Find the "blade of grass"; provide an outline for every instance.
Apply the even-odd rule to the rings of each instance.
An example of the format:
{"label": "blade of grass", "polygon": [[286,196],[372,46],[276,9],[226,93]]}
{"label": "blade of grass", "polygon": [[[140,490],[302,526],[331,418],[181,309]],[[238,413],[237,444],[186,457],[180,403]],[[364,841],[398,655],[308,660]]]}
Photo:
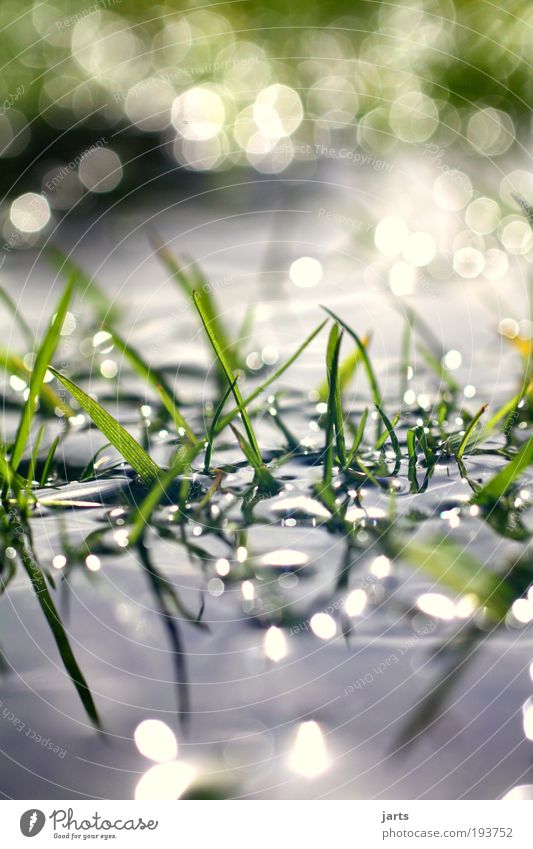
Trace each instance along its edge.
{"label": "blade of grass", "polygon": [[249,459],[254,468],[258,469],[264,466],[261,454],[250,419],[230,363],[223,349],[210,320],[209,313],[205,310],[203,297],[197,289],[193,294],[193,299],[210,342],[228,383],[232,388],[233,395],[242,419],[252,453],[253,460]]}
{"label": "blade of grass", "polygon": [[232,393],[234,388],[235,382],[229,384],[225,392],[220,400],[214,413],[206,439],[206,448],[204,462],[204,474],[209,474],[212,454],[214,442],[217,430],[217,424],[230,393]]}
{"label": "blade of grass", "polygon": [[[39,395],[44,408],[51,414],[55,414],[56,410],[60,410],[63,415],[68,418],[72,417],[76,414],[53,389],[50,385],[43,382]],[[8,372],[19,377],[29,384],[31,379],[32,370],[27,367],[22,359],[16,355],[0,350],[0,362]]]}
{"label": "blade of grass", "polygon": [[28,440],[38,398],[48,369],[48,365],[53,358],[60,338],[60,334],[70,303],[73,294],[76,278],[71,276],[59,301],[56,312],[49,326],[36,356],[34,367],[31,374],[28,398],[24,407],[11,456],[11,464],[16,471],[21,460]]}
{"label": "blade of grass", "polygon": [[457,459],[461,459],[467,447],[474,430],[479,420],[488,407],[485,403],[473,417],[465,431],[464,435],[457,451]]}
{"label": "blade of grass", "polygon": [[[339,365],[338,373],[341,392],[345,389],[356,372],[361,359],[361,355],[360,350],[356,347]],[[320,402],[327,402],[329,389],[327,378],[317,389]],[[365,348],[369,347],[372,335],[368,334],[361,340]]]}
{"label": "blade of grass", "polygon": [[201,289],[204,312],[232,367],[236,367],[234,348],[220,319],[220,311],[211,292],[211,287],[199,267],[190,261],[187,262],[188,272],[181,266],[168,248],[164,245],[160,236],[152,230],[148,235],[149,240],[155,252],[166,268],[189,302],[194,303],[195,299],[194,292]]}
{"label": "blade of grass", "polygon": [[[390,440],[397,460],[401,462],[402,456],[402,451],[395,431],[394,426],[380,406],[376,405],[378,412],[384,423],[388,436]],[[399,419],[399,414],[395,419],[395,424]]]}
{"label": "blade of grass", "polygon": [[42,571],[36,560],[29,551],[26,543],[22,542],[19,548],[20,558],[31,582],[39,604],[49,626],[64,666],[73,684],[77,691],[86,713],[97,728],[101,729],[101,723],[90,689],[73,653],[70,643],[58,612],[52,600]]}
{"label": "blade of grass", "polygon": [[117,420],[75,383],[51,367],[50,370],[78,402],[84,411],[91,419],[96,426],[137,473],[144,483],[150,485],[159,477],[161,470],[142,447]]}
{"label": "blade of grass", "polygon": [[485,504],[494,502],[503,497],[511,485],[517,481],[522,473],[533,461],[533,435],[525,443],[519,451],[507,465],[493,476],[487,483],[482,486],[474,496],[473,501],[479,504]]}
{"label": "blade of grass", "polygon": [[[322,306],[323,309],[352,336],[360,352],[361,358],[366,372],[370,387],[373,400],[375,405],[383,409],[383,399],[375,373],[366,349],[361,340],[355,331],[329,308]],[[381,420],[380,417],[377,421],[378,437],[381,433]]]}
{"label": "blade of grass", "polygon": [[360,420],[354,439],[350,453],[347,459],[347,467],[350,466],[362,442],[369,411],[366,407]]}
{"label": "blade of grass", "polygon": [[347,459],[345,441],[341,396],[338,374],[339,362],[339,356],[343,333],[339,331],[338,325],[334,324],[330,332],[327,349],[326,362],[327,368],[329,389],[327,414],[328,420],[328,432],[335,433],[337,452],[340,464],[344,467]]}
{"label": "blade of grass", "polygon": [[50,471],[51,466],[54,460],[57,449],[59,442],[59,436],[56,436],[53,441],[48,452],[41,476],[40,481],[40,486],[43,487],[46,485]]}
{"label": "blade of grass", "polygon": [[146,528],[149,524],[155,510],[165,496],[168,490],[176,478],[189,470],[192,461],[198,452],[198,449],[188,446],[180,446],[170,469],[159,476],[149,492],[138,508],[133,521],[133,525],[128,535],[128,541],[130,545],[136,545],[141,539]]}

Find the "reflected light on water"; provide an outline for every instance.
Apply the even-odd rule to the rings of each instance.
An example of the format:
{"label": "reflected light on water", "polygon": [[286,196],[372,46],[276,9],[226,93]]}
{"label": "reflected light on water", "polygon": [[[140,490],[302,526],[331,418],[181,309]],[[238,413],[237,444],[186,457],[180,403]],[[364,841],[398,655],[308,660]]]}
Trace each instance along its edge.
{"label": "reflected light on water", "polygon": [[384,555],[381,555],[375,558],[370,568],[371,573],[377,577],[382,578],[386,577],[390,574],[391,570],[391,566],[390,559]]}
{"label": "reflected light on water", "polygon": [[286,638],[282,630],[275,626],[271,626],[266,632],[264,640],[264,651],[267,658],[275,662],[277,662],[285,658],[288,650]]}
{"label": "reflected light on water", "polygon": [[452,620],[456,614],[456,607],[453,601],[439,593],[424,593],[417,598],[417,607],[423,612],[440,619],[447,621]]}
{"label": "reflected light on water", "polygon": [[323,734],[318,724],[314,721],[308,721],[301,724],[298,729],[295,742],[289,756],[289,765],[293,772],[306,778],[311,779],[320,775],[328,769],[330,762],[326,748]]}
{"label": "reflected light on water", "polygon": [[514,601],[512,607],[512,614],[516,621],[521,624],[527,624],[533,620],[533,603],[531,600],[522,598]]}
{"label": "reflected light on water", "polygon": [[172,730],[163,722],[159,720],[145,720],[138,725],[134,733],[134,738],[138,751],[146,757],[158,762],[165,762],[174,760],[177,756],[178,750],[178,746],[176,738]]}
{"label": "reflected light on water", "polygon": [[414,292],[416,280],[416,270],[412,265],[402,260],[395,263],[390,270],[389,275],[389,283],[391,290],[394,294],[399,296],[412,294]]}
{"label": "reflected light on water", "polygon": [[260,559],[261,565],[265,566],[291,568],[305,565],[309,559],[308,555],[301,551],[289,549],[280,549],[263,555]]}
{"label": "reflected light on water", "polygon": [[159,764],[149,769],[142,777],[136,786],[135,793],[135,800],[178,800],[188,788],[196,776],[196,770],[192,766],[185,763],[173,761],[168,763]]}
{"label": "reflected light on water", "polygon": [[304,256],[292,262],[289,271],[289,276],[292,282],[300,288],[310,288],[316,286],[322,279],[323,275],[323,271],[321,263],[313,257]]}
{"label": "reflected light on water", "polygon": [[533,800],[533,785],[517,785],[507,792],[503,797],[503,801],[514,801]]}
{"label": "reflected light on water", "polygon": [[523,712],[523,725],[524,733],[527,739],[533,740],[533,699],[531,698],[524,703],[522,710]]}
{"label": "reflected light on water", "polygon": [[375,230],[374,239],[375,245],[381,253],[387,256],[395,256],[401,254],[409,235],[407,225],[403,219],[395,217],[385,217],[377,226]]}
{"label": "reflected light on water", "polygon": [[321,639],[328,640],[334,637],[337,629],[335,621],[329,614],[323,613],[316,613],[311,617],[310,624],[312,630],[315,635]]}
{"label": "reflected light on water", "polygon": [[346,598],[344,604],[344,609],[347,615],[351,617],[359,616],[365,608],[367,603],[367,595],[365,591],[361,589],[354,589]]}

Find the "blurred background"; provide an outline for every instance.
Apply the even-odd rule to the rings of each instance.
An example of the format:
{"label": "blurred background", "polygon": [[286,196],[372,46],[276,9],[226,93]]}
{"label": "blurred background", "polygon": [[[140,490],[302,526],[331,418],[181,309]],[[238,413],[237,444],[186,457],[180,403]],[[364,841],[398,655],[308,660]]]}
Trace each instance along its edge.
{"label": "blurred background", "polygon": [[[416,148],[440,163],[448,149],[457,147],[466,159],[499,159],[515,147],[524,150],[531,130],[530,108],[533,90],[529,60],[532,45],[533,7],[530,0],[509,0],[503,6],[482,0],[365,0],[325,2],[286,2],[154,3],[143,0],[58,0],[30,3],[6,0],[0,6],[0,143],[4,250],[30,247],[49,223],[71,209],[82,215],[97,196],[125,193],[142,184],[160,181],[191,184],[229,169],[250,168],[265,175],[280,175],[295,166],[333,155],[349,142],[346,158],[372,156],[386,164],[401,148]],[[27,192],[41,193],[41,200],[24,198]],[[516,178],[526,190],[528,174]]]}

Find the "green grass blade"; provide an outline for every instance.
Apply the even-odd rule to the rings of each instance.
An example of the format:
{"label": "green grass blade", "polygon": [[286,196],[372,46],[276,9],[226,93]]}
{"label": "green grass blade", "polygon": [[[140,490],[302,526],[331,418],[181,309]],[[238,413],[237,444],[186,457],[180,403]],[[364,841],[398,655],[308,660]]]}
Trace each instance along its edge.
{"label": "green grass blade", "polygon": [[205,310],[203,298],[199,291],[195,290],[193,294],[194,301],[211,344],[229,385],[232,386],[232,391],[245,428],[248,440],[253,453],[253,461],[249,460],[256,469],[264,466],[262,456],[246,408],[230,363],[217,337],[215,330],[210,322],[209,315]]}
{"label": "green grass blade", "polygon": [[[50,385],[43,382],[40,391],[40,400],[47,411],[51,414],[55,414],[56,410],[60,410],[65,417],[69,418],[75,415],[74,411],[59,396]],[[0,364],[4,366],[5,370],[11,374],[18,376],[28,384],[30,383],[32,372],[20,357],[0,349]]]}
{"label": "green grass blade", "polygon": [[[402,451],[394,427],[400,417],[398,413],[394,420],[394,424],[391,422],[383,410],[377,404],[376,406],[379,414],[385,426],[388,437],[390,440],[397,460],[402,460]],[[377,449],[382,447],[381,438],[376,444],[375,448]]]}
{"label": "green grass blade", "polygon": [[362,442],[365,428],[369,413],[368,408],[365,408],[356,431],[354,439],[350,453],[347,459],[347,468],[351,465],[356,454]]}
{"label": "green grass blade", "polygon": [[467,550],[446,538],[437,538],[428,543],[422,543],[415,540],[409,540],[400,548],[396,555],[406,559],[413,565],[424,570],[437,581],[449,587],[458,594],[472,593],[479,597],[480,606],[487,607],[493,619],[501,620],[506,614],[514,599],[514,595],[498,576],[488,570]]}
{"label": "green grass blade", "polygon": [[220,311],[212,294],[210,285],[198,266],[188,261],[188,272],[181,266],[168,248],[164,245],[160,236],[152,231],[149,235],[150,242],[155,252],[190,303],[195,303],[194,291],[201,290],[201,294],[204,312],[228,360],[233,368],[237,366],[234,347],[220,319]]}
{"label": "green grass blade", "polygon": [[479,420],[488,407],[485,403],[473,417],[466,430],[457,451],[457,459],[461,459],[468,445],[474,430]]}
{"label": "green grass blade", "polygon": [[19,548],[19,553],[24,567],[32,584],[39,604],[47,622],[66,670],[78,694],[88,716],[97,728],[101,728],[99,716],[93,698],[86,680],[76,660],[60,617],[51,597],[42,571],[34,557],[30,553],[27,546],[23,541]]}
{"label": "green grass blade", "polygon": [[229,384],[216,409],[206,438],[206,448],[204,462],[204,474],[209,474],[209,473],[214,442],[216,436],[218,421],[221,415],[226,402],[230,393],[232,393],[235,383]]}
{"label": "green grass blade", "polygon": [[253,468],[256,469],[262,467],[256,465],[257,460],[254,451],[252,447],[234,425],[229,425],[237,440],[240,448],[248,461]]}
{"label": "green grass blade", "polygon": [[128,541],[131,546],[138,543],[150,521],[155,510],[165,496],[169,488],[177,477],[187,472],[190,468],[191,463],[199,450],[190,446],[180,446],[171,468],[167,471],[160,475],[145,498],[139,506],[133,521],[133,525],[128,535]]}
{"label": "green grass blade", "polygon": [[0,286],[0,299],[6,308],[12,315],[25,341],[28,351],[33,351],[34,345],[34,336],[29,326],[25,320],[21,312],[9,294],[4,288]]}
{"label": "green grass blade", "polygon": [[530,437],[509,463],[478,490],[473,499],[476,503],[483,504],[494,502],[503,497],[512,484],[516,483],[525,469],[533,462],[533,437]]}
{"label": "green grass blade", "polygon": [[[354,351],[347,355],[344,360],[340,363],[338,371],[339,386],[342,392],[347,386],[356,372],[361,359],[360,349],[356,347]],[[320,402],[327,402],[329,390],[327,378],[317,389]],[[361,340],[365,348],[369,347],[372,335],[368,334]]]}
{"label": "green grass blade", "polygon": [[57,449],[59,442],[59,436],[56,436],[53,441],[48,452],[41,476],[40,481],[40,486],[43,487],[46,485],[49,475],[51,466],[54,460]]}
{"label": "green grass blade", "polygon": [[[256,388],[244,401],[244,405],[247,407],[291,366],[321,331],[328,321],[326,318],[324,321],[320,323],[296,350],[281,366]],[[222,419],[217,427],[217,435],[239,414],[239,407],[235,407],[225,416]]]}
{"label": "green grass blade", "polygon": [[[383,399],[376,376],[365,346],[360,338],[354,330],[345,322],[332,311],[326,307],[322,307],[329,315],[345,329],[354,340],[360,352],[361,358],[366,372],[370,387],[373,400],[375,405],[383,409]],[[381,419],[378,419],[378,437],[381,432]]]}
{"label": "green grass blade", "polygon": [[337,452],[340,464],[344,467],[347,459],[345,443],[344,426],[340,386],[338,373],[340,348],[342,343],[342,334],[339,330],[338,325],[334,324],[330,332],[327,349],[326,362],[327,366],[329,390],[328,403],[328,431],[330,431],[329,420],[331,420],[331,430],[335,433]]}
{"label": "green grass blade", "polygon": [[49,365],[53,358],[60,338],[60,334],[73,293],[76,279],[73,275],[67,284],[58,304],[55,315],[50,324],[36,356],[34,367],[31,374],[29,389],[29,395],[23,410],[11,457],[11,464],[16,471],[21,460],[28,440],[37,402]]}
{"label": "green grass blade", "polygon": [[102,406],[71,380],[54,369],[50,368],[54,375],[59,380],[78,402],[84,411],[88,415],[95,425],[138,474],[145,484],[150,485],[159,477],[161,470],[142,447],[115,418],[106,411]]}

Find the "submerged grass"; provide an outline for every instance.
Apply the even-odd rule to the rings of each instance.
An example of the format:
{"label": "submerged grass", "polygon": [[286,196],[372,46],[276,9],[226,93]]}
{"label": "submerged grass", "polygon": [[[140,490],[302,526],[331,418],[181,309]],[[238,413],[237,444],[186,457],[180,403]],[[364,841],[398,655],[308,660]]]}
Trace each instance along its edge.
{"label": "submerged grass", "polygon": [[[290,461],[320,467],[312,492],[322,504],[318,515],[330,534],[341,534],[348,546],[351,569],[353,552],[364,553],[371,543],[385,555],[424,570],[431,580],[459,596],[469,592],[496,625],[505,620],[516,596],[525,589],[526,566],[514,580],[503,580],[454,540],[438,536],[425,543],[415,538],[420,495],[427,492],[433,474],[450,461],[452,472],[466,478],[474,491],[467,508],[477,505],[479,519],[510,539],[527,542],[531,536],[513,502],[519,482],[533,461],[533,438],[514,428],[519,420],[529,423],[532,396],[528,381],[481,426],[486,404],[473,414],[458,405],[459,385],[445,368],[437,344],[424,321],[409,310],[401,345],[399,364],[401,413],[389,418],[369,350],[370,336],[362,337],[335,312],[324,306],[327,316],[285,361],[243,397],[238,374],[243,365],[243,346],[232,341],[203,273],[192,263],[181,266],[159,242],[156,250],[199,320],[215,359],[219,388],[205,432],[197,432],[184,415],[181,397],[167,381],[163,370],[153,368],[140,351],[121,336],[119,320],[99,286],[57,250],[52,251],[53,260],[71,274],[52,320],[35,353],[33,371],[28,370],[23,359],[7,352],[1,358],[7,372],[27,379],[28,391],[12,445],[1,443],[0,460],[4,519],[11,521],[14,509],[25,519],[40,498],[36,488],[67,483],[58,473],[57,450],[68,431],[54,438],[41,459],[49,415],[67,419],[75,413],[54,387],[62,386],[137,475],[135,495],[128,495],[125,548],[138,554],[172,647],[181,714],[185,717],[189,709],[186,689],[187,671],[176,617],[198,626],[204,609],[192,614],[151,560],[148,531],[152,528],[181,545],[206,568],[211,558],[190,532],[190,522],[199,523],[223,545],[246,551],[246,533],[256,502],[274,496],[287,486],[277,470]],[[149,455],[150,428],[144,430],[143,444],[81,386],[85,377],[67,377],[54,364],[62,326],[73,296],[80,286],[90,292],[96,308],[97,326],[108,331],[115,346],[143,384],[156,394],[161,409],[156,418],[167,426],[174,453],[166,469],[161,468]],[[328,322],[332,321],[325,352],[325,380],[318,388],[319,407],[304,407],[319,434],[314,447],[285,421],[280,393],[258,400],[307,349]],[[51,594],[52,580],[37,562],[29,544],[17,549],[68,673],[93,724],[101,726],[89,687],[76,661]],[[430,371],[439,379],[438,398],[431,412],[405,404],[414,346]],[[488,452],[486,440],[504,465],[482,484],[467,477],[472,455]],[[356,416],[343,393],[360,365],[365,373],[372,403]],[[256,418],[266,410],[284,436],[284,446],[269,454],[262,449],[256,432]],[[213,456],[225,429],[230,428],[245,459],[242,463],[213,468]],[[253,482],[237,494],[229,487],[224,493],[224,476],[243,466],[253,472]],[[74,479],[97,482],[115,467],[97,470],[97,457]],[[235,555],[236,568],[226,580],[255,579],[254,568]],[[383,518],[374,518],[364,505],[369,491],[375,498],[388,499]],[[107,525],[86,538],[84,552],[103,546]],[[4,591],[15,573],[9,564],[0,570],[0,591]],[[341,360],[341,344],[350,337],[356,348]],[[241,524],[227,513],[240,500],[242,508]],[[29,345],[31,331],[18,318],[19,331]],[[370,409],[377,429],[370,439],[367,434]],[[14,304],[0,296],[15,321]],[[401,507],[401,487],[412,512]],[[270,607],[266,604],[261,621],[268,621]],[[44,383],[48,371],[58,383]],[[248,337],[249,327],[243,328],[238,337]],[[467,424],[457,432],[456,419]],[[308,402],[302,391],[302,408]]]}

